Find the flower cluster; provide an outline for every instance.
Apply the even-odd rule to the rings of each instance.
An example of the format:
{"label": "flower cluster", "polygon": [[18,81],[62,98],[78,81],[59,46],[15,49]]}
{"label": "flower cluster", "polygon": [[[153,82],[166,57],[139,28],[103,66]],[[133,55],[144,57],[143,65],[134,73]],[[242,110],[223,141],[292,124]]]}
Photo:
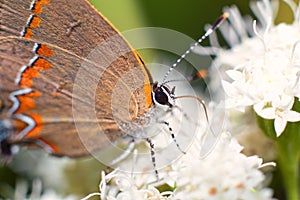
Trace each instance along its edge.
{"label": "flower cluster", "polygon": [[197,148],[182,159],[182,166],[178,171],[179,173],[174,194],[175,199],[250,199],[272,199],[272,191],[266,188],[262,188],[262,183],[265,177],[259,169],[262,165],[262,160],[256,156],[252,156],[248,157],[241,153],[242,148],[237,142],[237,141],[228,134],[223,133],[220,140],[212,153],[203,160],[201,159],[193,159],[198,151]]}
{"label": "flower cluster", "polygon": [[299,7],[295,6],[291,1],[287,1],[294,13],[295,19],[294,23],[274,25],[273,11],[271,2],[267,0],[263,0],[255,3],[252,7],[260,22],[261,26],[256,25],[255,20],[251,30],[235,8],[228,9],[228,11],[234,19],[234,23],[221,25],[222,31],[229,44],[233,46],[229,50],[219,49],[216,53],[217,58],[214,61],[214,67],[221,71],[225,69],[226,76],[222,77],[222,84],[226,94],[226,108],[234,108],[243,111],[248,106],[252,106],[257,114],[263,118],[268,119],[274,119],[274,128],[278,137],[285,129],[287,122],[295,122],[300,121],[300,113],[292,110],[295,101],[299,101],[300,95],[300,48],[299,44],[300,38],[299,13]]}
{"label": "flower cluster", "polygon": [[[89,197],[93,195],[100,195],[102,199],[113,200],[134,199],[138,200],[143,199],[156,199],[160,200],[177,199],[195,199],[199,200],[216,199],[245,199],[243,200],[261,199],[265,200],[272,199],[272,190],[263,187],[263,181],[265,177],[259,169],[262,165],[262,160],[256,156],[248,157],[241,153],[242,147],[227,133],[223,133],[214,151],[206,159],[198,159],[200,148],[198,143],[194,143],[190,150],[177,162],[159,172],[161,179],[158,183],[150,183],[147,181],[152,180],[153,174],[132,174],[116,170],[106,175],[102,172],[102,180],[100,184],[100,193],[91,194]],[[169,188],[161,192],[158,188]]]}
{"label": "flower cluster", "polygon": [[101,182],[99,187],[100,193],[96,192],[89,195],[81,200],[86,200],[93,196],[100,196],[104,200],[121,200],[134,199],[138,200],[143,199],[168,200],[170,195],[173,193],[170,191],[160,193],[158,189],[146,182],[148,180],[146,176],[142,185],[139,185],[140,182],[136,181],[136,177],[145,175],[131,175],[125,172],[120,171],[117,169],[106,175],[103,171],[102,173]]}

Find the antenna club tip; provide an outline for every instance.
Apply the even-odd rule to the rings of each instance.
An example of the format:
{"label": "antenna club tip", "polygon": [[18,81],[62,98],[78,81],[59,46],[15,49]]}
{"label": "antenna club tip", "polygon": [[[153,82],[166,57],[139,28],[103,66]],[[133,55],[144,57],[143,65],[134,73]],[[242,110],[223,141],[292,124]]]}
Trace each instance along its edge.
{"label": "antenna club tip", "polygon": [[229,13],[228,12],[224,12],[226,13],[223,13],[222,18],[225,19],[229,17]]}

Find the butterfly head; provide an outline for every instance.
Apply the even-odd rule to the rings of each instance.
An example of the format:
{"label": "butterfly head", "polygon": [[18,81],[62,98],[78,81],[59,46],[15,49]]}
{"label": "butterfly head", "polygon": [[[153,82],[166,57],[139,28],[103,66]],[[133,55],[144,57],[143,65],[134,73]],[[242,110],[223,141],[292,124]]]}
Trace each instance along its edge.
{"label": "butterfly head", "polygon": [[158,82],[154,82],[152,86],[152,98],[155,105],[167,106],[171,108],[174,104],[174,100],[175,94],[174,95],[175,89],[175,87],[174,86],[171,90],[166,84],[158,84]]}

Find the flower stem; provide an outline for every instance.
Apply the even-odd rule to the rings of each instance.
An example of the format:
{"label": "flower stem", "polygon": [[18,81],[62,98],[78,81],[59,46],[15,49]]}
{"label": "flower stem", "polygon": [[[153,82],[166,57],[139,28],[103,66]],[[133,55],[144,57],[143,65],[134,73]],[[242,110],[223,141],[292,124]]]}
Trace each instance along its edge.
{"label": "flower stem", "polygon": [[[289,200],[298,200],[300,199],[299,192],[299,162],[300,150],[299,152],[300,144],[300,132],[291,132],[287,130],[277,139],[277,140],[275,144],[278,156],[278,166],[281,173],[286,192],[287,198]],[[289,127],[286,128],[289,129]]]}
{"label": "flower stem", "polygon": [[[276,134],[274,128],[274,120],[270,120],[264,119],[258,116],[257,117],[257,121],[260,127],[268,137],[272,138],[275,142],[275,145],[278,156],[278,167],[282,176],[283,182],[288,200],[299,200],[300,198],[299,168],[300,162],[300,122],[288,122],[288,123],[284,131],[280,137],[276,137]],[[295,102],[292,110],[300,112],[300,104],[299,100],[295,98]]]}

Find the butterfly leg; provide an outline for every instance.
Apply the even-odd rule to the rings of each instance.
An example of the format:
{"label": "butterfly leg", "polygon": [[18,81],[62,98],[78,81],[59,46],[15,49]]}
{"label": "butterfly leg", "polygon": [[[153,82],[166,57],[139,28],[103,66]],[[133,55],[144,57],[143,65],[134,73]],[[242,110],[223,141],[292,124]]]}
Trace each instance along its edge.
{"label": "butterfly leg", "polygon": [[164,121],[163,123],[167,126],[173,140],[179,150],[180,151],[184,154],[186,154],[186,152],[182,150],[176,139],[175,134],[174,136],[173,130],[170,126],[169,122]]}
{"label": "butterfly leg", "polygon": [[146,140],[149,144],[150,146],[151,158],[155,173],[157,181],[158,179],[159,181],[158,171],[156,167],[156,161],[155,156],[154,145],[150,139],[151,138],[146,138]]}

